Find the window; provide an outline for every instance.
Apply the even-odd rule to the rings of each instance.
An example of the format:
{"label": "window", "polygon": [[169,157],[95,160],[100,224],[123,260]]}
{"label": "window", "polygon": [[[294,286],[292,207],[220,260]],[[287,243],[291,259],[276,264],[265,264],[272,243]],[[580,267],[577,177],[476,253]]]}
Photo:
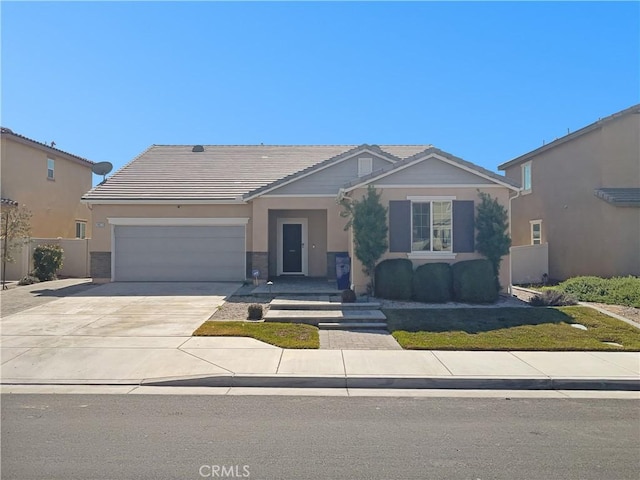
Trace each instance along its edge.
{"label": "window", "polygon": [[358,161],[358,177],[361,177],[370,174],[372,171],[373,166],[373,162],[372,158],[359,158]]}
{"label": "window", "polygon": [[85,239],[86,237],[86,222],[84,221],[76,221],[76,238]]}
{"label": "window", "polygon": [[525,193],[530,193],[532,185],[531,172],[531,162],[528,162],[522,165],[522,188]]}
{"label": "window", "polygon": [[53,180],[55,177],[54,178],[55,161],[52,159],[47,159],[47,178]]}
{"label": "window", "polygon": [[452,252],[452,201],[432,201],[430,202],[412,202],[412,237],[411,250],[414,252],[419,251],[442,252]]}
{"label": "window", "polygon": [[530,222],[531,228],[531,245],[537,245],[541,244],[542,236],[542,231],[541,227],[542,221],[540,220],[534,220]]}

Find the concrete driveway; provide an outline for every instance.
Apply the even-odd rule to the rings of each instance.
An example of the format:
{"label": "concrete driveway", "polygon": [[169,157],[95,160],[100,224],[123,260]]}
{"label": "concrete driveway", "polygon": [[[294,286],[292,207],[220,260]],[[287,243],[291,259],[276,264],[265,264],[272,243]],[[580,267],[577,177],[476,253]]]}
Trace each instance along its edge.
{"label": "concrete driveway", "polygon": [[24,311],[3,317],[0,321],[2,337],[39,336],[79,336],[124,337],[138,336],[147,337],[188,336],[220,306],[240,285],[235,283],[113,283],[91,288],[80,293],[62,298]]}

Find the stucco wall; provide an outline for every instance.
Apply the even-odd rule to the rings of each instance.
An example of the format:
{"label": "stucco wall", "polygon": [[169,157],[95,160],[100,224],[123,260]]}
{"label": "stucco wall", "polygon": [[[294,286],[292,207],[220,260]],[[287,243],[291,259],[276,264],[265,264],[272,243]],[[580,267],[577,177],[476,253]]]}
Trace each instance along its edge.
{"label": "stucco wall", "polygon": [[[406,200],[408,196],[454,196],[456,200],[473,200],[477,205],[479,201],[478,192],[483,191],[498,199],[501,204],[508,208],[510,191],[504,187],[479,189],[473,188],[433,188],[425,189],[417,188],[403,189],[381,188],[381,203],[388,208],[389,200]],[[350,254],[353,259],[352,282],[357,293],[362,293],[366,291],[366,286],[370,281],[362,271],[362,266],[351,250]],[[483,258],[479,253],[456,253],[454,259],[428,259],[412,260],[415,267],[427,263],[440,262],[455,263],[460,261]],[[509,255],[505,255],[502,261],[499,280],[504,289],[509,286]],[[387,252],[380,260],[396,258],[407,258],[407,253],[395,253]],[[353,191],[351,197],[360,200],[366,193],[366,189],[358,189]]]}
{"label": "stucco wall", "polygon": [[[594,196],[594,190],[598,188],[617,188],[640,187],[640,115],[632,114],[612,121],[599,128],[531,157],[532,191],[512,201],[513,245],[530,245],[530,220],[542,219],[542,241],[549,244],[549,278],[560,280],[579,275],[594,275],[606,277],[618,275],[640,275],[640,208],[616,207]],[[517,164],[506,169],[507,176],[520,182],[521,165]]]}
{"label": "stucco wall", "polygon": [[[92,237],[91,221],[91,212],[88,207],[80,202],[81,196],[92,188],[92,174],[90,165],[84,165],[70,159],[61,153],[56,154],[32,145],[26,140],[17,139],[9,135],[1,135],[1,186],[2,196],[16,201],[30,210],[32,214],[31,223],[31,233],[32,237],[53,238],[76,238],[76,220],[86,221],[86,237]],[[47,161],[50,157],[55,161],[55,178],[51,180],[47,178]]]}

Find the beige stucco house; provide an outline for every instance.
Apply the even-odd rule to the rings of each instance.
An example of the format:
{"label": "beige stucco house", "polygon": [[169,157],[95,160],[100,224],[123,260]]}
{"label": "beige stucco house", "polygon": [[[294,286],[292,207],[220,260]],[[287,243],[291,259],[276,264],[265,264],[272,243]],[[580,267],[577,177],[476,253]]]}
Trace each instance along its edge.
{"label": "beige stucco house", "polygon": [[[409,258],[416,264],[438,261],[452,262],[480,257],[474,249],[474,214],[479,191],[486,191],[508,207],[508,197],[518,190],[517,183],[428,145],[382,146],[369,145],[271,146],[164,146],[154,145],[84,196],[83,200],[92,207],[94,227],[90,248],[92,277],[97,281],[210,281],[243,280],[257,274],[262,280],[283,275],[298,275],[335,279],[335,255],[352,252],[350,232],[345,230],[346,219],[341,216],[338,201],[342,197],[361,198],[370,184],[382,192],[382,202],[388,209],[390,251],[383,258]],[[358,291],[363,291],[368,281],[362,274],[360,265],[353,258],[352,281]],[[501,283],[508,285],[508,276],[505,272]]]}
{"label": "beige stucco house", "polygon": [[1,194],[4,205],[9,205],[13,202],[26,207],[31,211],[31,236],[39,238],[89,238],[91,234],[91,212],[87,204],[81,203],[81,198],[92,186],[92,162],[88,160],[18,134],[7,128],[0,128]]}
{"label": "beige stucco house", "polygon": [[522,193],[512,201],[512,242],[513,246],[548,244],[548,274],[551,279],[561,280],[580,275],[613,276],[640,275],[640,105],[636,105],[596,122],[499,166],[508,179],[522,183]]}

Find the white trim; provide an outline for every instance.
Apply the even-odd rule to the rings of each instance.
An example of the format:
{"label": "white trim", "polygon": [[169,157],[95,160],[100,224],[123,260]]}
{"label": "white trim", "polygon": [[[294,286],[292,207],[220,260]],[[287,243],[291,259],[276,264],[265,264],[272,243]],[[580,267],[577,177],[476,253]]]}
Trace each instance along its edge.
{"label": "white trim", "polygon": [[443,201],[452,201],[458,198],[455,196],[407,196],[406,199],[415,202],[422,202]]}
{"label": "white trim", "polygon": [[115,265],[116,247],[115,230],[115,226],[116,225],[112,224],[110,225],[111,233],[111,282],[115,282]]}
{"label": "white trim", "polygon": [[[530,194],[532,191],[532,161],[528,161],[522,164],[521,165],[521,175],[522,189],[522,193],[523,195]],[[529,189],[525,188],[525,168],[528,167],[529,173]]]}
{"label": "white trim", "polygon": [[[542,240],[542,223],[543,223],[542,219],[537,219],[535,220],[531,220],[529,221],[530,225],[530,245],[540,245],[543,243]],[[534,243],[533,229],[534,225],[539,225],[539,243]]]}
{"label": "white trim", "polygon": [[362,157],[358,159],[358,177],[362,177],[369,174],[373,173],[373,158],[369,157]]}
{"label": "white trim", "polygon": [[271,194],[263,195],[262,198],[334,198],[338,193],[338,192],[330,194]]}
{"label": "white trim", "polygon": [[[434,158],[478,176],[487,180],[493,183],[498,184],[513,190],[518,190],[518,188],[484,174],[483,173],[454,161],[452,161],[435,153],[429,153],[429,154],[399,167],[393,168],[370,179],[366,180],[346,189],[345,192],[349,192],[355,189],[367,184],[403,170],[416,164],[428,159]],[[380,188],[387,188],[381,185]]]}
{"label": "white trim", "polygon": [[109,224],[114,225],[139,226],[239,226],[248,224],[249,218],[142,218],[112,217],[107,218]]}
{"label": "white trim", "polygon": [[457,258],[457,253],[447,252],[431,252],[425,251],[423,252],[418,251],[412,252],[407,253],[407,259],[427,259],[450,260]]}
{"label": "white trim", "polygon": [[353,158],[364,153],[370,154],[376,157],[386,161],[392,164],[395,162],[378,153],[372,151],[367,148],[359,149],[351,154],[341,159],[318,168],[310,167],[313,170],[296,177],[268,188],[263,192],[248,196],[243,200],[248,201],[274,190],[285,186],[331,167]]}
{"label": "white trim", "polygon": [[[308,241],[308,218],[279,218],[277,220],[277,275],[297,274],[308,275],[308,251],[307,247]],[[302,265],[302,272],[283,272],[283,224],[300,224],[302,229],[301,249]]]}
{"label": "white trim", "polygon": [[94,200],[90,199],[81,199],[81,203],[86,204],[109,205],[203,205],[226,204],[244,204],[248,203],[240,199],[219,200],[207,199],[197,200],[199,199],[182,199],[164,200],[142,199],[113,199],[115,200],[98,199]]}
{"label": "white trim", "polygon": [[392,185],[382,184],[377,186],[382,189],[399,189],[422,188],[438,188],[442,189],[447,188],[504,188],[504,186],[492,183],[493,184],[418,184],[398,185],[394,184]]}
{"label": "white trim", "polygon": [[[425,258],[432,257],[435,253],[438,259],[445,255],[455,255],[453,251],[454,230],[453,225],[453,201],[455,197],[451,198],[439,197],[407,197],[411,202],[410,223],[411,245],[411,251],[407,255],[416,255],[418,256],[408,258]],[[433,217],[433,202],[448,202],[451,206],[451,247],[450,251],[431,250],[429,251],[419,250],[413,251],[413,203],[430,203],[430,248],[433,248],[434,239],[433,234]]]}

